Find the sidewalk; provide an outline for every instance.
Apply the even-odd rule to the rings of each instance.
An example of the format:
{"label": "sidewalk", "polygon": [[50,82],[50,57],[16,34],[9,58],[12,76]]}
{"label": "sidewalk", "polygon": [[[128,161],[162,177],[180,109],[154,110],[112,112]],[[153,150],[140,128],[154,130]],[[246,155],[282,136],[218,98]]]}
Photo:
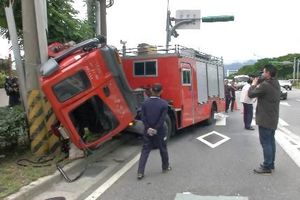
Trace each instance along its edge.
{"label": "sidewalk", "polygon": [[5,90],[2,88],[0,88],[0,107],[4,107],[8,105],[8,96],[6,94]]}
{"label": "sidewalk", "polygon": [[[75,182],[69,183],[63,178],[61,174],[57,171],[52,175],[47,176],[41,178],[22,188],[16,193],[4,198],[4,200],[17,200],[40,199],[46,199],[55,196],[64,196],[73,199],[78,195],[78,196],[86,190],[89,190],[95,182],[105,175],[109,172],[115,168],[113,167],[108,167],[107,163],[103,161],[104,157],[109,154],[114,153],[117,149],[121,148],[122,144],[130,141],[131,136],[125,135],[127,134],[122,134],[120,137],[112,139],[101,146],[85,159],[76,160],[68,165],[63,169],[68,176],[72,179],[78,175],[86,167],[87,167],[82,177]],[[116,164],[121,161],[119,159],[115,159],[117,160]],[[75,191],[77,190],[81,187],[81,191]]]}

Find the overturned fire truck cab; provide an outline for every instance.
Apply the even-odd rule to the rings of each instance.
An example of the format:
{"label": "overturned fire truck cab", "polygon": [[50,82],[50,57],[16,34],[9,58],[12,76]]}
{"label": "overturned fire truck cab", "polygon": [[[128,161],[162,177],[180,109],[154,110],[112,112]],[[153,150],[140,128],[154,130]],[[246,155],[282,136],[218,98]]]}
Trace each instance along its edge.
{"label": "overturned fire truck cab", "polygon": [[96,147],[119,133],[127,127],[129,122],[133,121],[136,114],[136,101],[134,95],[128,85],[121,68],[120,58],[116,49],[105,44],[104,38],[95,38],[80,43],[62,52],[54,58],[51,58],[41,66],[41,85],[42,89],[50,103],[60,123],[58,128],[60,133],[66,137],[69,137],[76,146],[82,149],[88,147]]}

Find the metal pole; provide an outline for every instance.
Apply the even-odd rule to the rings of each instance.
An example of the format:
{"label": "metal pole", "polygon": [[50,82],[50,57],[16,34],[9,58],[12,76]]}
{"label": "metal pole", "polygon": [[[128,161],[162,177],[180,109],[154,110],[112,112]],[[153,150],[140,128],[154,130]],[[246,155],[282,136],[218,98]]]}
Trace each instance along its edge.
{"label": "metal pole", "polygon": [[96,35],[101,35],[101,24],[100,9],[100,1],[96,1]]}
{"label": "metal pole", "polygon": [[100,19],[101,31],[101,35],[106,37],[107,38],[106,20],[106,0],[100,0]]}
{"label": "metal pole", "polygon": [[168,49],[170,38],[170,15],[171,13],[169,9],[169,0],[167,0],[167,11],[166,26],[166,50],[168,53]]}
{"label": "metal pole", "polygon": [[10,37],[12,42],[12,46],[15,60],[16,68],[18,76],[19,85],[20,89],[20,93],[22,101],[23,104],[26,112],[27,112],[28,108],[27,104],[26,87],[25,72],[21,57],[18,41],[18,38],[16,28],[15,21],[13,13],[12,5],[10,3],[9,7],[7,7],[6,6],[5,11]]}
{"label": "metal pole", "polygon": [[300,61],[299,63],[300,60],[298,58],[297,61],[297,71],[296,75],[297,79],[297,85],[299,82],[299,67]]}
{"label": "metal pole", "polygon": [[170,26],[169,28],[170,22],[170,12],[168,9],[167,14],[166,29],[166,50],[168,51],[169,44],[170,40]]}
{"label": "metal pole", "polygon": [[296,57],[294,57],[294,61],[293,70],[293,85],[295,82],[295,78],[296,64]]}

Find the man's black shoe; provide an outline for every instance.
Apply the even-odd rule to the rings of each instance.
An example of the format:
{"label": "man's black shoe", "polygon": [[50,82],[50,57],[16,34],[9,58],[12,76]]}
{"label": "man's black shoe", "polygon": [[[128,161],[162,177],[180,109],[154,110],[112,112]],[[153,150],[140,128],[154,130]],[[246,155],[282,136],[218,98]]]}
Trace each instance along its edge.
{"label": "man's black shoe", "polygon": [[[266,167],[262,164],[260,164],[260,168],[264,168]],[[275,167],[273,166],[274,167],[270,167],[271,170],[275,170]]]}
{"label": "man's black shoe", "polygon": [[271,169],[268,169],[260,167],[259,168],[252,170],[255,172],[253,173],[264,175],[271,175],[272,172]]}
{"label": "man's black shoe", "polygon": [[252,127],[248,127],[250,128],[244,128],[247,130],[256,130]]}
{"label": "man's black shoe", "polygon": [[144,176],[144,175],[139,173],[137,176],[137,179],[140,180],[145,177]]}
{"label": "man's black shoe", "polygon": [[166,173],[172,170],[173,169],[169,166],[168,168],[162,170],[163,173]]}

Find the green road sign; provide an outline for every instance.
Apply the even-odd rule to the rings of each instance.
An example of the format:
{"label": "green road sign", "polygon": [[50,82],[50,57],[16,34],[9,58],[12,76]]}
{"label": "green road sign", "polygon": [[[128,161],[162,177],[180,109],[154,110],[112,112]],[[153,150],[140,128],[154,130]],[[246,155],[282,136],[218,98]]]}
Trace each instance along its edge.
{"label": "green road sign", "polygon": [[221,22],[234,21],[234,16],[226,15],[223,15],[219,16],[212,16],[202,17],[202,22]]}

